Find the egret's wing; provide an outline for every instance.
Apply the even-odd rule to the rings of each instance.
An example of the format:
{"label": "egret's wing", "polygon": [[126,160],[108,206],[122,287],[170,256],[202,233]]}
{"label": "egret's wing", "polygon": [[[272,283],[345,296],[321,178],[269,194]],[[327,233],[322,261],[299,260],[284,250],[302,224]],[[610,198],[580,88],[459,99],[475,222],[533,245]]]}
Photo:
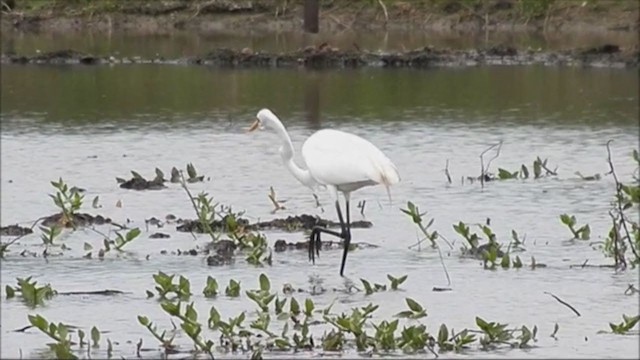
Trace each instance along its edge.
{"label": "egret's wing", "polygon": [[376,147],[366,140],[355,135],[335,130],[326,129],[316,132],[305,142],[302,148],[303,157],[311,174],[319,183],[336,186],[364,182],[373,182],[388,185],[399,182],[399,175],[393,163]]}

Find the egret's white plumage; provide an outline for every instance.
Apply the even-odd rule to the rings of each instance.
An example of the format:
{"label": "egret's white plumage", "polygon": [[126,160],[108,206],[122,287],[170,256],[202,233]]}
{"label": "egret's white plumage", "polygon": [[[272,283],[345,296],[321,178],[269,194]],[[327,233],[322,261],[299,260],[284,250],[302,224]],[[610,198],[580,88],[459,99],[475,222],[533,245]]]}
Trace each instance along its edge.
{"label": "egret's white plumage", "polygon": [[[285,165],[294,176],[304,185],[315,191],[319,186],[325,186],[335,200],[339,218],[342,226],[342,236],[345,240],[345,248],[341,270],[342,275],[350,238],[349,219],[349,207],[350,193],[365,186],[381,184],[385,186],[389,193],[389,186],[400,182],[400,176],[395,166],[382,151],[368,141],[356,135],[338,130],[328,129],[319,130],[309,137],[302,146],[302,156],[308,169],[301,169],[294,161],[294,148],[286,129],[277,116],[267,109],[263,109],[258,112],[256,121],[248,130],[253,130],[260,126],[275,131],[282,142],[279,151]],[[338,191],[343,193],[346,203],[347,225],[343,224],[342,216],[337,197]],[[322,232],[333,233],[323,229]]]}
{"label": "egret's white plumage", "polygon": [[306,140],[302,148],[303,157],[312,177],[320,184],[335,186],[339,191],[348,192],[354,191],[364,186],[379,184],[387,186],[397,183],[400,179],[397,170],[391,161],[376,147],[368,141],[356,135],[332,129],[325,129],[318,131]]}

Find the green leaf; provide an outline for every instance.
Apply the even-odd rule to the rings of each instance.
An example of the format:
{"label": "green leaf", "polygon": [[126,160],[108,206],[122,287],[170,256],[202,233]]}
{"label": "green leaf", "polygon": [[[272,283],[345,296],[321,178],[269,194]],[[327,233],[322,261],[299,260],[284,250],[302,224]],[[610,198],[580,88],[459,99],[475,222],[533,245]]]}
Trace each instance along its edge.
{"label": "green leaf", "polygon": [[218,285],[217,281],[212,277],[208,275],[206,282],[205,288],[203,289],[203,293],[205,297],[209,298],[214,297],[217,295]]}
{"label": "green leaf", "polygon": [[263,273],[261,273],[259,277],[260,289],[265,292],[271,291],[270,290],[271,286],[268,277]]}
{"label": "green leaf", "polygon": [[412,316],[413,316],[414,312],[407,310],[403,311],[402,311],[396,314],[395,317],[404,318],[408,318]]}
{"label": "green leaf", "polygon": [[180,307],[181,303],[179,302],[176,304],[172,303],[168,301],[163,301],[161,304],[162,309],[170,315],[175,316],[177,316],[176,317],[180,315]]}
{"label": "green leaf", "polygon": [[194,303],[192,302],[191,304],[187,305],[185,313],[185,317],[194,323],[197,322],[197,313],[195,309],[194,308]]}
{"label": "green leaf", "polygon": [[34,326],[40,330],[44,332],[48,332],[48,329],[49,325],[46,319],[44,318],[40,315],[28,315],[28,317],[30,324]]}
{"label": "green leaf", "polygon": [[300,307],[298,301],[294,298],[292,297],[290,301],[290,313],[294,315],[296,315],[300,313]]}
{"label": "green leaf", "polygon": [[156,167],[156,169],[155,167],[156,178],[160,180],[163,179],[164,179],[164,174],[160,169]]}
{"label": "green leaf", "polygon": [[187,169],[188,177],[192,179],[196,177],[197,177],[197,173],[193,164],[191,163],[190,162],[187,166]]}
{"label": "green leaf", "polygon": [[424,310],[422,306],[419,303],[412,299],[407,297],[405,300],[409,308],[414,312],[419,313],[417,312],[421,312]]}
{"label": "green leaf", "polygon": [[527,167],[523,164],[521,166],[521,171],[522,177],[526,179],[529,178],[529,171]]}
{"label": "green leaf", "polygon": [[99,204],[99,196],[95,196],[92,202],[92,206],[95,210],[95,208],[99,208],[100,207]]}
{"label": "green leaf", "polygon": [[448,339],[448,331],[447,327],[444,323],[440,326],[438,334],[438,344],[444,344]]}
{"label": "green leaf", "polygon": [[498,170],[498,178],[502,180],[511,179],[514,177],[512,173],[504,169],[500,168]]}
{"label": "green leaf", "polygon": [[363,285],[365,289],[365,294],[368,295],[372,294],[374,291],[371,285],[368,281],[364,279],[360,279],[363,284]]}
{"label": "green leaf", "polygon": [[5,290],[6,294],[6,298],[9,299],[14,297],[15,295],[15,289],[8,285],[6,285]]}
{"label": "green leaf", "polygon": [[91,337],[93,345],[93,347],[99,347],[100,333],[98,329],[94,326],[93,326],[91,330]]}
{"label": "green leaf", "polygon": [[542,163],[539,157],[537,157],[533,164],[534,172],[534,178],[537,179],[541,176],[542,167],[541,164]]}
{"label": "green leaf", "polygon": [[581,227],[578,231],[582,240],[589,240],[590,236],[590,228],[588,224]]}
{"label": "green leaf", "polygon": [[506,253],[502,256],[501,263],[501,267],[504,268],[509,268],[510,264],[510,259],[508,253]]}
{"label": "green leaf", "polygon": [[566,225],[568,226],[571,225],[571,219],[569,215],[567,214],[561,214],[560,217],[561,222]]}
{"label": "green leaf", "polygon": [[143,178],[140,174],[135,171],[131,170],[131,173],[134,179],[143,179]]}
{"label": "green leaf", "polygon": [[313,311],[315,307],[313,301],[309,298],[308,297],[305,301],[305,315],[310,316],[311,316]]}
{"label": "green leaf", "polygon": [[140,314],[137,318],[139,323],[144,326],[148,326],[149,322],[149,319],[145,316],[140,316]]}
{"label": "green leaf", "polygon": [[140,235],[141,231],[139,228],[134,228],[127,232],[126,236],[126,240],[127,242],[132,240],[136,238],[136,237]]}
{"label": "green leaf", "polygon": [[476,325],[482,330],[486,332],[489,330],[489,324],[481,318],[477,316],[476,317]]}

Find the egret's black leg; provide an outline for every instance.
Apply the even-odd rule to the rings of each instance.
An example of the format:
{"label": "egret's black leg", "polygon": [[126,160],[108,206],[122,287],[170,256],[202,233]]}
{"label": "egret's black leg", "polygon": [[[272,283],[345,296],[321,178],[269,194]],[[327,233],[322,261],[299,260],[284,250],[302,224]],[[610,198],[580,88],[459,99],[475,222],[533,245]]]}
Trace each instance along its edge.
{"label": "egret's black leg", "polygon": [[344,248],[341,266],[340,275],[343,276],[344,269],[346,262],[347,254],[349,250],[351,238],[350,227],[349,200],[345,200],[346,221],[346,225],[342,220],[342,216],[338,205],[338,215],[342,226],[342,230],[344,242]]}
{"label": "egret's black leg", "polygon": [[319,252],[321,248],[321,240],[320,233],[326,233],[338,237],[342,237],[342,233],[341,233],[318,226],[315,226],[311,232],[309,244],[309,260],[315,263],[315,256],[318,255],[319,257]]}

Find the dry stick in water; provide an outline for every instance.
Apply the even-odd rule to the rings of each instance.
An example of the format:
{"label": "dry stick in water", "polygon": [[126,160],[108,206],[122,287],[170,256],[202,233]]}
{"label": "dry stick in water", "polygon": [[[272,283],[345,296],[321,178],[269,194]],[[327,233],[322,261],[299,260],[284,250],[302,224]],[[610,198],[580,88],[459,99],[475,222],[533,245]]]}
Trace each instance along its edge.
{"label": "dry stick in water", "polygon": [[[492,145],[483,151],[480,155],[481,169],[481,173],[480,177],[481,185],[482,189],[484,186],[484,177],[487,172],[492,161],[498,157],[499,156],[502,144],[502,140],[497,144]],[[489,161],[485,170],[484,161],[483,157],[485,153],[496,147],[497,147],[496,155],[492,158]]]}
{"label": "dry stick in water", "polygon": [[611,138],[606,144],[608,156],[607,160],[610,168],[610,172],[613,176],[616,184],[616,191],[617,209],[620,216],[620,222],[625,232],[630,247],[636,258],[636,259],[640,259],[640,257],[637,252],[632,241],[630,234],[628,230],[626,222],[623,211],[622,200],[622,185],[619,180],[615,171],[614,168],[611,155],[610,144],[613,140]]}
{"label": "dry stick in water", "polygon": [[571,305],[561,299],[557,296],[549,292],[543,292],[551,296],[559,302],[564,305],[571,309],[577,316],[581,316],[581,314]]}
{"label": "dry stick in water", "polygon": [[449,171],[449,158],[448,160],[447,158],[445,167],[444,172],[447,178],[449,184],[453,183],[452,182],[451,177]]}

